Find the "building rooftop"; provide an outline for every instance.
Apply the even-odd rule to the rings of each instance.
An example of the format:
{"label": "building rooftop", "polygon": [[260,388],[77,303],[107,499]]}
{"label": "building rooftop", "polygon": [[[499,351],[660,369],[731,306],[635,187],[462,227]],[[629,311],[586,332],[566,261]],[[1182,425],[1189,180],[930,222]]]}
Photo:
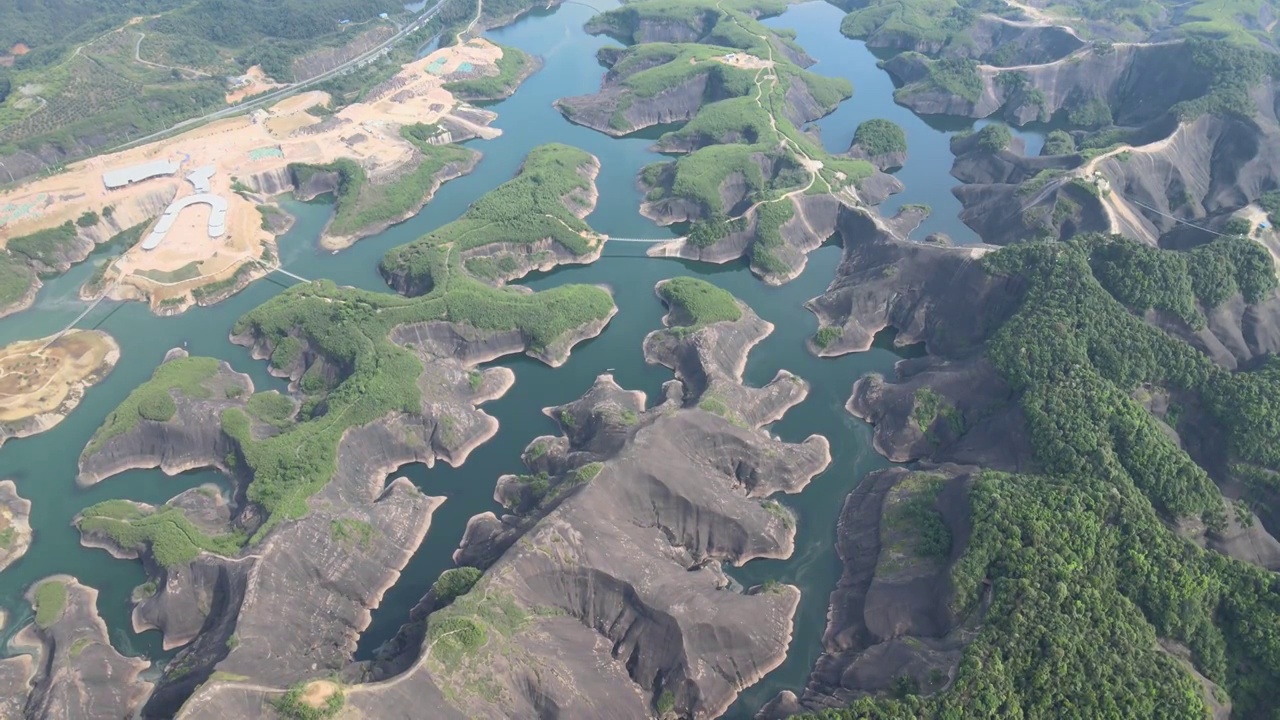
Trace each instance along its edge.
{"label": "building rooftop", "polygon": [[165,160],[158,160],[139,165],[111,170],[103,173],[103,183],[109,189],[115,189],[155,177],[173,175],[179,170],[179,163]]}
{"label": "building rooftop", "polygon": [[142,243],[142,250],[154,250],[164,239],[182,210],[192,205],[204,203],[212,206],[207,231],[210,238],[220,237],[225,233],[228,204],[225,199],[217,195],[202,193],[180,198],[169,205],[146,239]]}

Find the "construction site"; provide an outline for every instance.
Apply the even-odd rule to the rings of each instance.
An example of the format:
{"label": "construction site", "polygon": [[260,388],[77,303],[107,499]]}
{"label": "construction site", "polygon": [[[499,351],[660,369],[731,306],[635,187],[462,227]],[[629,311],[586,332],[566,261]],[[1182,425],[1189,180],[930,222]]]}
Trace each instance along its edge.
{"label": "construction site", "polygon": [[[215,121],[181,135],[77,163],[59,173],[0,192],[0,244],[95,213],[102,222],[76,231],[98,243],[123,230],[145,224],[142,241],[115,260],[105,281],[109,298],[149,300],[153,308],[173,312],[193,303],[192,290],[229,279],[261,276],[268,270],[259,261],[275,243],[257,206],[292,188],[288,166],[292,163],[325,164],[344,157],[359,163],[373,183],[415,160],[417,149],[400,135],[402,125],[435,123],[454,112],[459,104],[443,85],[454,78],[496,74],[501,48],[478,38],[461,45],[440,49],[402,68],[395,76],[366,92],[361,102],[332,111],[330,96],[320,91],[303,92],[242,116]],[[453,118],[481,137],[494,137],[499,131],[477,126],[465,118]]]}

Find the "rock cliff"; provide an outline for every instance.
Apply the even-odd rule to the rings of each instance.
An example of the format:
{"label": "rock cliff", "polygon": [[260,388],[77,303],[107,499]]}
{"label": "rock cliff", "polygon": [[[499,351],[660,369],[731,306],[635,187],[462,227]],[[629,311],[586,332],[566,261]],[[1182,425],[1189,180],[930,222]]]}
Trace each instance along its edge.
{"label": "rock cliff", "polygon": [[[804,397],[804,382],[785,372],[764,388],[742,388],[740,374],[746,352],[771,329],[743,305],[738,319],[658,331],[645,341],[647,359],[675,366],[678,379],[667,384],[662,403],[648,407],[642,394],[623,390],[606,374],[579,400],[546,411],[560,423],[563,436],[537,438],[524,453],[531,475],[502,477],[494,496],[511,509],[502,519],[487,514],[471,519],[458,558],[488,568],[470,591],[402,632],[417,641],[399,643],[409,657],[391,658],[368,669],[375,681],[346,687],[344,704],[354,712],[388,718],[441,717],[649,718],[657,708],[700,719],[718,716],[741,688],[751,685],[784,657],[798,595],[793,587],[772,585],[743,590],[722,571],[722,563],[740,565],[756,557],[786,557],[793,548],[794,518],[768,495],[798,491],[829,462],[828,444],[817,436],[795,445],[775,440],[759,429]],[[214,717],[232,707],[254,712],[273,694],[244,681],[207,684],[190,700],[180,718]]]}
{"label": "rock cliff", "polygon": [[29,522],[31,503],[18,495],[15,483],[11,480],[2,480],[0,484],[0,570],[6,568],[25,554],[31,542],[32,532]]}
{"label": "rock cliff", "polygon": [[27,654],[5,660],[0,665],[0,684],[6,691],[0,704],[6,711],[6,717],[83,719],[131,717],[150,691],[151,684],[138,676],[150,665],[145,660],[123,657],[111,646],[105,625],[97,611],[97,592],[66,576],[56,576],[40,582],[27,596],[37,610],[36,623],[23,630],[12,642],[16,649]]}
{"label": "rock cliff", "polygon": [[[836,550],[844,569],[831,598],[827,630],[823,638],[823,651],[801,696],[786,691],[763,709],[757,718],[784,718],[795,713],[845,707],[862,694],[888,692],[905,675],[925,694],[947,686],[955,674],[964,646],[975,633],[980,617],[957,617],[950,606],[951,588],[950,567],[963,553],[970,530],[966,485],[972,468],[949,465],[917,472],[898,467],[869,474],[846,499],[838,522]],[[927,535],[921,531],[925,522],[932,529]]]}

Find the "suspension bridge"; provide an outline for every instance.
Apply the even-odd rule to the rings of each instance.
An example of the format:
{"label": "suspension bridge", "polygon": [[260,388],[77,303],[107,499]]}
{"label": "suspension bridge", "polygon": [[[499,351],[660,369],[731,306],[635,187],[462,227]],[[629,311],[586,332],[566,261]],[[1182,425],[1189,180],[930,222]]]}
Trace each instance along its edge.
{"label": "suspension bridge", "polygon": [[685,237],[649,238],[623,238],[609,236],[605,243],[615,243],[613,242],[632,243],[657,244],[678,241],[682,241],[686,239]]}

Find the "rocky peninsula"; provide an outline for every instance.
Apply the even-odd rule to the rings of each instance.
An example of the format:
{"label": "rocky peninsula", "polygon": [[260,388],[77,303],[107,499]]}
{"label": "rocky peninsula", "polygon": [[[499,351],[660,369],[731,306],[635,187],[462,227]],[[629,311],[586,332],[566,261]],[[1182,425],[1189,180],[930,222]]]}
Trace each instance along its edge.
{"label": "rocky peninsula", "polygon": [[0,447],[7,439],[30,436],[47,430],[57,425],[78,405],[86,390],[106,377],[114,367],[120,356],[120,349],[114,339],[107,333],[95,330],[73,330],[56,336],[35,340],[15,342],[0,349]]}
{"label": "rocky peninsula", "polygon": [[[508,368],[478,369],[478,364],[522,350],[558,365],[577,341],[600,332],[615,311],[608,291],[590,286],[567,286],[538,294],[502,285],[561,256],[582,263],[597,257],[602,240],[581,220],[595,204],[597,161],[586,153],[562,146],[546,146],[530,154],[518,177],[478,201],[462,219],[388,255],[383,267],[417,298],[367,292],[320,282],[294,288],[245,315],[232,336],[291,382],[291,393],[255,392],[251,380],[222,362],[177,350],[110,415],[81,455],[80,483],[94,483],[130,468],[159,467],[171,474],[198,467],[216,467],[234,481],[228,499],[207,487],[185,492],[160,508],[114,500],[87,508],[76,520],[83,543],[122,558],[140,558],[152,579],[135,591],[134,626],[162,630],[167,647],[183,647],[161,676],[143,711],[147,717],[171,717],[202,682],[243,678],[285,688],[323,667],[336,673],[350,662],[360,631],[424,537],[440,498],[426,496],[405,479],[383,481],[394,469],[412,462],[461,464],[470,452],[497,432],[497,422],[476,406],[504,395],[515,379]],[[296,589],[324,581],[300,598]]]}
{"label": "rocky peninsula", "polygon": [[32,540],[32,532],[29,522],[31,503],[18,495],[15,483],[11,480],[2,480],[0,484],[0,570],[6,568],[25,554]]}
{"label": "rocky peninsula", "polygon": [[[655,712],[714,718],[726,708],[738,690],[755,682],[784,657],[798,595],[794,588],[773,583],[747,590],[736,586],[720,566],[791,554],[795,519],[770,494],[798,491],[830,461],[826,440],[815,436],[796,446],[775,440],[759,429],[805,397],[804,381],[784,373],[764,388],[745,388],[739,377],[745,355],[770,329],[752,311],[718,288],[687,278],[658,287],[669,306],[668,325],[645,340],[646,359],[676,367],[677,379],[665,385],[663,402],[647,408],[643,394],[624,391],[606,374],[579,400],[546,410],[560,425],[563,436],[536,438],[524,454],[531,475],[502,477],[494,496],[510,510],[501,519],[489,514],[473,517],[457,557],[461,563],[487,568],[446,594],[442,580],[423,603],[431,613],[402,629],[402,656],[385,657],[364,671],[375,681],[344,686],[343,705],[365,714],[409,715],[427,708],[434,717],[516,717],[551,703],[559,717],[651,717]],[[249,682],[209,683],[190,699],[180,718],[211,717],[229,707],[252,712],[277,695]]]}
{"label": "rocky peninsula", "polygon": [[106,626],[96,610],[98,592],[67,576],[54,576],[37,583],[26,596],[35,611],[35,621],[15,637],[11,644],[19,654],[0,662],[0,707],[8,717],[128,717],[148,694],[152,685],[139,676],[151,664],[144,660],[122,656],[110,644]]}

